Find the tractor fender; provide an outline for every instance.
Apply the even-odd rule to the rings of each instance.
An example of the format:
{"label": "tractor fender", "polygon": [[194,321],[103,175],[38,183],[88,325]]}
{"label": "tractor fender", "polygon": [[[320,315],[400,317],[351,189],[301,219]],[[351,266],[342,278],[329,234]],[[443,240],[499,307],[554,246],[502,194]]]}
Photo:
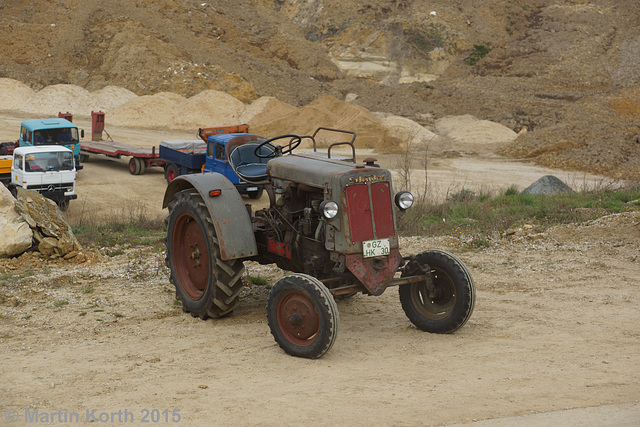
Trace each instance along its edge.
{"label": "tractor fender", "polygon": [[[250,216],[242,199],[235,186],[224,176],[218,173],[206,173],[204,174],[190,174],[177,177],[167,187],[163,201],[163,208],[167,207],[177,192],[192,188],[196,189],[202,198],[211,217],[220,248],[220,257],[224,260],[247,258],[258,254],[257,247]],[[208,194],[213,190],[221,190],[221,194],[213,197]]]}

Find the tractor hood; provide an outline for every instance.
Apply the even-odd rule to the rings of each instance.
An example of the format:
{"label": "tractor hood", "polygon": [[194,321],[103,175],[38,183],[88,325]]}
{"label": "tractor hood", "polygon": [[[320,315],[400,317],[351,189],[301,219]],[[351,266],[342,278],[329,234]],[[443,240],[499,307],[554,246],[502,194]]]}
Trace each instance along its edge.
{"label": "tractor hood", "polygon": [[279,157],[273,159],[268,162],[268,173],[271,177],[304,184],[320,188],[324,188],[340,181],[347,185],[351,183],[362,182],[369,180],[391,180],[390,174],[387,170],[375,167],[368,167],[364,165],[358,165],[338,158],[327,158],[327,153],[311,152],[313,153],[298,154]]}

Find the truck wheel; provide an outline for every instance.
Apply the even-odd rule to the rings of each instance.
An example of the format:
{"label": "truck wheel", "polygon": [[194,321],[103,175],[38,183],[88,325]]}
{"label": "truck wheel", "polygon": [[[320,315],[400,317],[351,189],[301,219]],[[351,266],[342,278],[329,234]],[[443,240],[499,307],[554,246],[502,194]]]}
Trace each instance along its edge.
{"label": "truck wheel", "polygon": [[315,359],[324,355],[333,345],[338,334],[339,316],[337,306],[330,292],[319,280],[304,274],[291,274],[277,281],[269,294],[266,307],[268,323],[272,334],[279,346],[287,353],[293,356]]}
{"label": "truck wheel", "polygon": [[128,166],[130,174],[135,175],[139,174],[138,173],[139,168],[137,160],[135,157],[132,157],[129,161]]}
{"label": "truck wheel", "polygon": [[221,260],[219,246],[210,215],[199,193],[194,188],[178,192],[169,206],[169,215],[167,219],[167,235],[166,244],[168,253],[167,262],[171,271],[170,280],[176,288],[176,296],[182,302],[183,310],[204,320],[210,317],[220,317],[230,314],[239,302],[239,293],[243,285],[241,280],[244,270],[244,266],[241,260]]}
{"label": "truck wheel", "polygon": [[65,199],[58,199],[56,202],[61,211],[65,211],[68,209],[69,205],[69,200]]}
{"label": "truck wheel", "polygon": [[[415,262],[419,263],[419,270],[430,271],[431,279],[435,289],[435,294],[429,295],[428,287],[425,282],[407,284],[399,286],[399,294],[402,307],[410,321],[420,330],[435,333],[451,333],[462,327],[470,317],[475,303],[475,286],[470,273],[462,261],[452,254],[438,250],[429,250],[415,256]],[[423,274],[422,271],[411,270],[409,263],[401,276]]]}
{"label": "truck wheel", "polygon": [[167,182],[167,183],[171,183],[175,178],[179,176],[179,174],[178,169],[176,165],[172,163],[170,163],[166,166],[165,171],[165,178]]}
{"label": "truck wheel", "polygon": [[264,190],[261,188],[260,190],[247,192],[247,196],[252,199],[259,199],[262,195]]}
{"label": "truck wheel", "polygon": [[140,158],[136,158],[136,159],[138,163],[138,175],[143,175],[146,169],[146,165],[144,160]]}

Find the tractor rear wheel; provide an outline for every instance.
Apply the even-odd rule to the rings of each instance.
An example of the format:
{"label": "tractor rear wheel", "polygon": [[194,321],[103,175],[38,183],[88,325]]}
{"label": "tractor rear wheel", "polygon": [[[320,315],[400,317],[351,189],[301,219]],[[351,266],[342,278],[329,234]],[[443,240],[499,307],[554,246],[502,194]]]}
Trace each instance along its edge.
{"label": "tractor rear wheel", "polygon": [[279,280],[270,291],[266,307],[268,323],[274,339],[285,352],[293,356],[314,359],[321,357],[331,348],[338,334],[339,316],[336,304],[329,290],[319,280],[304,274],[291,274]]}
{"label": "tractor rear wheel", "polygon": [[[470,272],[461,260],[448,252],[437,250],[430,250],[416,255],[414,261],[410,261],[401,276],[425,274],[429,275],[432,287],[425,281],[399,286],[399,294],[402,307],[410,321],[420,330],[435,333],[451,333],[462,327],[470,317],[475,303],[475,287]],[[417,262],[416,268],[412,268],[411,262]]]}
{"label": "tractor rear wheel", "polygon": [[184,311],[204,320],[210,317],[221,317],[230,314],[239,302],[239,293],[243,286],[241,278],[244,271],[244,266],[241,260],[221,260],[220,249],[211,217],[199,193],[194,188],[178,192],[169,206],[169,215],[167,219],[167,264],[171,271],[170,280],[176,288],[176,296],[182,303]]}

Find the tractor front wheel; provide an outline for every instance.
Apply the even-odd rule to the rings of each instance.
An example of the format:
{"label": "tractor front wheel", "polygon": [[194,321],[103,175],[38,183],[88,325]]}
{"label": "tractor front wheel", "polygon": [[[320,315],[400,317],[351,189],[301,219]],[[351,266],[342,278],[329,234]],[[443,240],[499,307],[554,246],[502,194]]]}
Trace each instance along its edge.
{"label": "tractor front wheel", "polygon": [[319,280],[304,274],[291,274],[279,280],[270,291],[266,307],[268,323],[274,339],[285,352],[293,356],[314,359],[321,357],[332,347],[337,336],[339,321],[339,316],[336,304],[329,290]]}
{"label": "tractor front wheel", "polygon": [[221,260],[219,245],[209,212],[197,190],[189,189],[177,193],[169,206],[169,215],[167,219],[167,264],[171,271],[170,280],[176,288],[176,296],[182,303],[184,311],[204,320],[210,317],[220,317],[228,315],[238,304],[240,291],[243,285],[241,278],[244,271],[244,266],[241,260]]}
{"label": "tractor front wheel", "polygon": [[451,333],[462,327],[470,317],[475,303],[475,287],[470,272],[461,260],[448,252],[437,250],[430,250],[416,255],[413,260],[408,263],[401,276],[425,275],[425,280],[415,283],[407,284],[399,286],[399,294],[402,307],[410,321],[420,330],[435,333]]}

